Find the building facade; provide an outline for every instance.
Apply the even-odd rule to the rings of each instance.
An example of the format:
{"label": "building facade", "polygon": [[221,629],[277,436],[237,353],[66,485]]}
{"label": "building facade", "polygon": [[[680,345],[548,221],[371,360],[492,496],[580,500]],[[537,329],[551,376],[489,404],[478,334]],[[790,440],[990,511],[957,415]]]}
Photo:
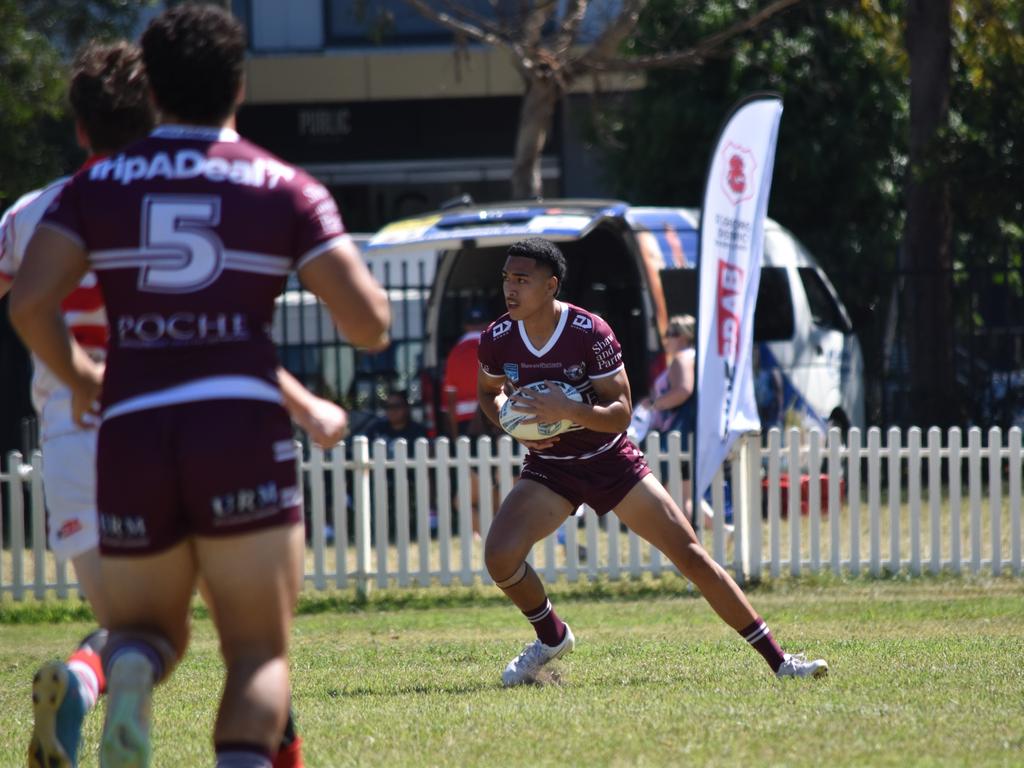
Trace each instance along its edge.
{"label": "building facade", "polygon": [[[373,231],[391,220],[435,209],[445,201],[468,193],[477,201],[507,200],[523,84],[507,50],[479,45],[458,44],[451,33],[423,17],[400,0],[232,0],[232,10],[249,30],[246,101],[238,117],[240,133],[313,173],[332,190],[352,231]],[[610,192],[584,136],[594,98],[585,82],[559,105],[541,164],[545,196],[605,196]],[[642,79],[634,77],[603,82],[602,88],[622,91],[640,86]],[[476,0],[482,14],[495,14],[489,0]]]}

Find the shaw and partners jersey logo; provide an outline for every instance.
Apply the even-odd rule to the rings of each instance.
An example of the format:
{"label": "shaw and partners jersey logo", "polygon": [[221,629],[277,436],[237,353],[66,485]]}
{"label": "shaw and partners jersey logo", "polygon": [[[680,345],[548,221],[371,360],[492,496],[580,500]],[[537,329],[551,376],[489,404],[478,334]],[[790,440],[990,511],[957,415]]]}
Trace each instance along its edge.
{"label": "shaw and partners jersey logo", "polygon": [[519,366],[515,363],[505,363],[503,366],[503,370],[506,377],[514,384],[518,382],[519,378]]}
{"label": "shaw and partners jersey logo", "polygon": [[238,185],[273,189],[282,181],[290,181],[297,175],[293,168],[270,157],[259,157],[250,159],[210,157],[194,149],[182,149],[172,153],[158,151],[151,156],[121,154],[98,163],[89,169],[89,180],[100,181],[113,180],[125,185],[158,178],[172,180],[182,180],[202,177],[213,182],[225,182]]}
{"label": "shaw and partners jersey logo", "polygon": [[512,323],[510,320],[506,320],[494,325],[491,331],[492,338],[496,339],[508,333],[512,327]]}

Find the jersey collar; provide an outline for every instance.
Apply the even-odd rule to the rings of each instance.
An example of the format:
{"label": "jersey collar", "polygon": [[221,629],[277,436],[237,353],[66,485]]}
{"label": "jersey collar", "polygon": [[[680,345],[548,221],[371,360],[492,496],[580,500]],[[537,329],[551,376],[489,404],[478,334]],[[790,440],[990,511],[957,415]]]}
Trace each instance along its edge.
{"label": "jersey collar", "polygon": [[536,357],[540,358],[550,351],[557,342],[567,322],[569,313],[569,307],[565,302],[561,302],[561,313],[557,324],[553,332],[543,347],[538,349],[533,345],[525,328],[523,321],[518,321],[518,325],[520,336],[526,348]]}
{"label": "jersey collar", "polygon": [[155,138],[187,140],[185,139],[221,142],[237,142],[240,138],[239,134],[233,129],[225,127],[182,125],[178,124],[157,126],[150,135]]}

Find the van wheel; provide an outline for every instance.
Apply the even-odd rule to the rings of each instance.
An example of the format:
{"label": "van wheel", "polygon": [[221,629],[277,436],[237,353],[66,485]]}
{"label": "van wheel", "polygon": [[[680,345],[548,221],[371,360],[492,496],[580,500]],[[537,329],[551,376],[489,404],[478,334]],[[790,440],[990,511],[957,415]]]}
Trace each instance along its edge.
{"label": "van wheel", "polygon": [[849,430],[851,425],[848,417],[842,410],[837,408],[830,414],[827,425],[830,431],[833,427],[839,428],[843,444],[845,445]]}

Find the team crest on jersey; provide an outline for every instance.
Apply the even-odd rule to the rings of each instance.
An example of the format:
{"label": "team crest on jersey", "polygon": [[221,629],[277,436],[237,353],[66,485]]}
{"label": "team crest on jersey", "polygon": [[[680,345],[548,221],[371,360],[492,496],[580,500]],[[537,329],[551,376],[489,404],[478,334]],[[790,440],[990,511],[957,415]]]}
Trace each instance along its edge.
{"label": "team crest on jersey", "polygon": [[514,384],[518,382],[519,378],[519,366],[515,363],[505,363],[503,366],[503,370],[506,377]]}
{"label": "team crest on jersey", "polygon": [[567,379],[573,381],[577,381],[583,378],[585,374],[585,363],[579,363],[579,364],[563,368],[563,372]]}
{"label": "team crest on jersey", "polygon": [[510,320],[506,320],[494,325],[491,332],[492,334],[492,338],[497,339],[509,332],[512,327],[512,323]]}
{"label": "team crest on jersey", "polygon": [[593,327],[593,323],[592,319],[584,315],[576,315],[573,320],[572,327],[584,330],[591,330]]}

